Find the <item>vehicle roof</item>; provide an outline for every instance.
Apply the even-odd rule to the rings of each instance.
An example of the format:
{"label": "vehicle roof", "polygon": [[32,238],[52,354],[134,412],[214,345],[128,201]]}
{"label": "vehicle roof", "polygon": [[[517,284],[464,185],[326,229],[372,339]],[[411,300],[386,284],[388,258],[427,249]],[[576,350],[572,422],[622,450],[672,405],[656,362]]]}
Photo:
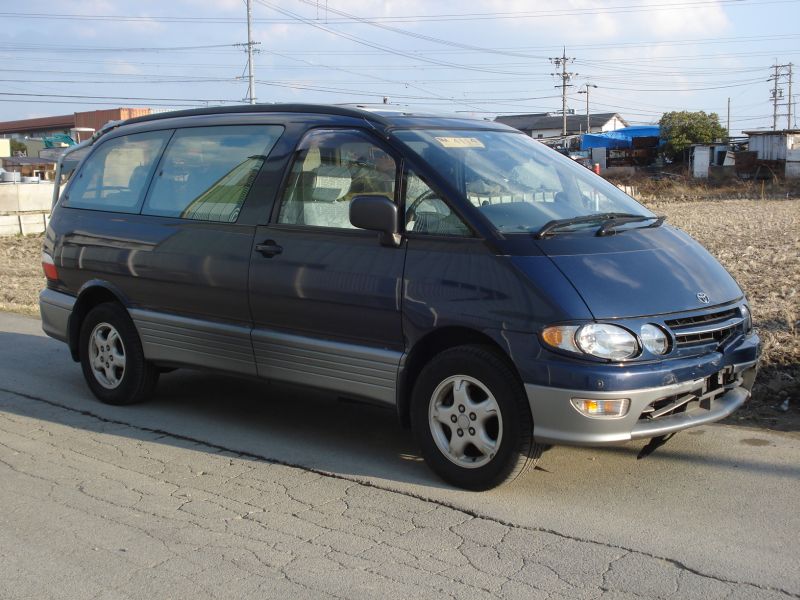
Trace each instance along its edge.
{"label": "vehicle roof", "polygon": [[455,115],[438,115],[412,112],[399,107],[388,105],[326,105],[325,104],[249,104],[191,109],[159,113],[133,118],[120,123],[120,125],[157,121],[165,119],[188,118],[213,115],[259,113],[294,113],[314,115],[336,116],[363,119],[383,128],[408,127],[439,127],[469,129],[488,129],[513,131],[513,129],[497,122],[466,118]]}

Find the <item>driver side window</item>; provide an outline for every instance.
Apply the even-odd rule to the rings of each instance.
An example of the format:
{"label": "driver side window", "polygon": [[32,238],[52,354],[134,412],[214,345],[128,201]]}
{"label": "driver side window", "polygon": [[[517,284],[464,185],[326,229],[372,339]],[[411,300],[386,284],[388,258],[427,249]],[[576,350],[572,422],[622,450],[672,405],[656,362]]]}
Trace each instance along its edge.
{"label": "driver side window", "polygon": [[471,236],[470,228],[450,209],[449,205],[420,178],[412,171],[407,171],[405,185],[405,228],[407,232],[444,236],[452,236],[467,237]]}

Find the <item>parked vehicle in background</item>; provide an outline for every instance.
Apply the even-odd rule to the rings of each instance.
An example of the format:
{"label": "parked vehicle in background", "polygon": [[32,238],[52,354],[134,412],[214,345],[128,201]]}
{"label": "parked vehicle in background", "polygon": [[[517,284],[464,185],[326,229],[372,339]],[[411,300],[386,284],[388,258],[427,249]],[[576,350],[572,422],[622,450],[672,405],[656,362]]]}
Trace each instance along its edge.
{"label": "parked vehicle in background", "polygon": [[126,405],[149,398],[163,369],[189,366],[300,384],[394,406],[402,423],[412,427],[428,464],[446,481],[469,489],[487,489],[519,476],[549,444],[599,445],[662,436],[725,417],[748,399],[760,350],[744,295],[732,278],[700,245],[596,175],[511,128],[491,122],[329,106],[271,105],[194,110],[131,119],[98,135],[55,206],[42,250],[47,287],[40,296],[44,331],[69,345],[93,393],[103,402]]}

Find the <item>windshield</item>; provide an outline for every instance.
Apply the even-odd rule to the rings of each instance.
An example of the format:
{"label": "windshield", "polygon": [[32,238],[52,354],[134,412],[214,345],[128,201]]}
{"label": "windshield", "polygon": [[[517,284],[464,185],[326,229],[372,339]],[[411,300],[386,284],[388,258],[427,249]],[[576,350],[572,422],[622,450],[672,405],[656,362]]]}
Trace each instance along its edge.
{"label": "windshield", "polygon": [[[605,215],[637,215],[653,217],[652,213],[611,184],[564,156],[521,133],[497,131],[431,130],[401,130],[394,132],[395,136],[452,183],[469,202],[476,207],[503,233],[535,232],[551,221],[598,215],[598,221]],[[582,221],[568,225],[560,230],[573,230],[598,224]]]}

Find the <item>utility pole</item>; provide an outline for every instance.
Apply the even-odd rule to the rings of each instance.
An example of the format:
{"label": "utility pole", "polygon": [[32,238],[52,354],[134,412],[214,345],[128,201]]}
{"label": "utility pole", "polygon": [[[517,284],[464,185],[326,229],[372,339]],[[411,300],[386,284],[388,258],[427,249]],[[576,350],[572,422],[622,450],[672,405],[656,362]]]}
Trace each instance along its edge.
{"label": "utility pole", "polygon": [[791,100],[792,70],[793,64],[777,64],[777,61],[772,67],[774,71],[772,76],[767,81],[774,81],[771,93],[771,98],[773,105],[773,130],[777,130],[778,117],[780,116],[778,112],[778,107],[784,97],[783,88],[779,87],[781,80],[785,80],[788,84],[789,90],[789,95],[787,103],[787,127],[791,129],[791,120],[792,104]]}
{"label": "utility pole", "polygon": [[580,94],[586,94],[586,134],[591,133],[590,116],[590,105],[589,100],[590,94],[589,92],[590,88],[597,88],[598,86],[594,84],[586,83],[585,85],[585,89],[578,92]]}
{"label": "utility pole", "polygon": [[730,101],[731,101],[730,97],[728,97],[727,102],[727,137],[730,138]]}
{"label": "utility pole", "polygon": [[771,92],[771,96],[773,101],[773,131],[777,130],[778,102],[779,96],[779,92],[783,91],[778,89],[779,73],[779,65],[773,65],[774,73],[770,79],[775,83]]}
{"label": "utility pole", "polygon": [[251,105],[256,103],[254,84],[253,44],[252,35],[252,0],[246,0],[247,16],[247,33],[248,37],[247,44],[248,66],[248,100]]}
{"label": "utility pole", "polygon": [[244,47],[247,53],[248,87],[247,97],[244,99],[250,104],[255,104],[256,102],[254,79],[254,67],[253,54],[258,51],[254,47],[261,44],[258,42],[254,42],[252,38],[252,0],[246,0],[247,20],[247,29],[248,41],[245,43],[233,44],[238,47]]}
{"label": "utility pole", "polygon": [[792,71],[793,64],[789,62],[788,67],[788,87],[787,110],[787,129],[792,129],[792,81],[793,69]]}
{"label": "utility pole", "polygon": [[574,58],[570,58],[566,56],[565,46],[561,57],[554,57],[549,60],[557,67],[561,68],[561,73],[552,73],[550,74],[561,78],[562,98],[562,136],[566,137],[567,133],[567,87],[573,87],[568,83],[575,74],[566,70],[568,63],[574,61]]}

